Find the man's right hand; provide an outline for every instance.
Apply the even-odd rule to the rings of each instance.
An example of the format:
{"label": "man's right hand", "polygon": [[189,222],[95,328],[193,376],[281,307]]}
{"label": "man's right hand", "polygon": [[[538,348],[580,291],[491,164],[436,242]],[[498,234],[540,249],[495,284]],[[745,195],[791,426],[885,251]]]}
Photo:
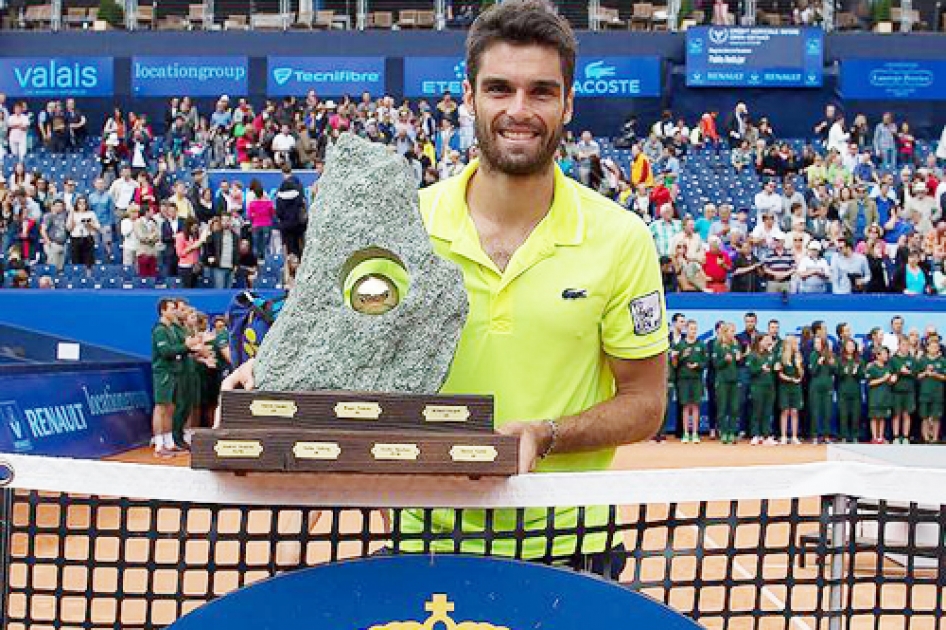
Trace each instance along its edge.
{"label": "man's right hand", "polygon": [[237,389],[251,390],[255,388],[255,382],[253,374],[253,370],[255,363],[255,358],[251,358],[240,366],[221,382],[221,389],[226,391]]}
{"label": "man's right hand", "polygon": [[[255,388],[255,383],[253,375],[253,368],[255,363],[255,359],[251,358],[239,367],[221,382],[221,391],[228,391],[238,389],[251,390]],[[215,429],[219,428],[221,424],[221,405],[218,404],[216,408],[213,427]]]}

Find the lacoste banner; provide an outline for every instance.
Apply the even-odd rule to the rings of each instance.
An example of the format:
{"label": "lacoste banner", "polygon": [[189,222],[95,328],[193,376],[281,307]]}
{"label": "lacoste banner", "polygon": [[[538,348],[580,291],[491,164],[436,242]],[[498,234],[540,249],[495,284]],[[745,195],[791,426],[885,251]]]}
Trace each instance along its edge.
{"label": "lacoste banner", "polygon": [[267,58],[267,96],[303,96],[310,90],[314,90],[320,97],[331,96],[358,95],[366,91],[377,97],[385,92],[385,57],[278,57],[272,56]]}
{"label": "lacoste banner", "polygon": [[38,455],[97,458],[119,453],[146,444],[149,438],[152,401],[150,366],[144,362],[138,367],[83,369],[30,373],[29,365],[22,368],[22,373],[6,371],[0,378],[0,451]]}
{"label": "lacoste banner", "polygon": [[542,565],[469,556],[388,556],[331,564],[282,575],[235,592],[199,608],[170,626],[170,630],[205,630],[212,627],[233,630],[257,630],[268,628],[283,630],[422,630],[427,629],[542,630],[699,630],[697,623],[642,595],[602,579]]}
{"label": "lacoste banner", "polygon": [[576,98],[590,97],[626,98],[659,97],[661,93],[661,67],[660,58],[656,56],[631,57],[627,56],[611,56],[607,57],[579,57],[575,73],[574,89]]}
{"label": "lacoste banner", "polygon": [[[579,57],[575,73],[574,89],[577,98],[595,97],[624,98],[659,97],[661,92],[661,59],[656,56],[619,56],[589,57]],[[461,56],[443,57],[405,57],[404,62],[404,97],[438,97],[447,91],[455,95],[462,95],[462,85],[466,75],[466,62]]]}
{"label": "lacoste banner", "polygon": [[12,97],[77,97],[110,96],[114,94],[113,57],[0,57],[0,92]]}

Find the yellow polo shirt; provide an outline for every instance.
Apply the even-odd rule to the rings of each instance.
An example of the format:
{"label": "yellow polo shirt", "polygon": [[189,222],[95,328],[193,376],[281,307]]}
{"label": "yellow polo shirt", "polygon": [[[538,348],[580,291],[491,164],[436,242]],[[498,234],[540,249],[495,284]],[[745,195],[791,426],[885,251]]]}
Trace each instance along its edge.
{"label": "yellow polo shirt", "polygon": [[[420,207],[435,253],[461,267],[471,307],[443,392],[494,395],[496,427],[509,422],[551,419],[576,414],[613,397],[616,386],[606,358],[645,359],[666,351],[668,334],[658,257],[651,235],[639,217],[555,170],[554,200],[551,209],[501,272],[483,251],[466,202],[467,187],[479,164],[475,161],[458,176],[421,191]],[[613,460],[613,448],[595,452],[553,455],[539,462],[538,471],[583,471],[607,469]],[[430,519],[435,532],[454,531],[454,510],[435,510]],[[529,558],[548,555],[546,537],[526,538],[522,554]],[[400,529],[405,533],[423,532],[425,516],[419,511],[404,514]],[[516,530],[516,512],[502,510],[495,513],[491,530]],[[464,510],[463,531],[484,531],[484,513],[478,510]],[[525,529],[546,530],[546,510],[526,510]],[[574,527],[579,516],[576,508],[556,508],[556,527]],[[554,555],[576,552],[576,536],[556,536]],[[605,534],[585,535],[582,552],[603,551]],[[585,526],[606,523],[607,507],[585,511]],[[491,543],[493,554],[514,555],[516,544],[511,539]],[[484,541],[470,541],[461,548],[466,552],[484,552]],[[422,543],[403,543],[405,550],[421,551]],[[452,551],[451,542],[433,546],[434,551]]]}

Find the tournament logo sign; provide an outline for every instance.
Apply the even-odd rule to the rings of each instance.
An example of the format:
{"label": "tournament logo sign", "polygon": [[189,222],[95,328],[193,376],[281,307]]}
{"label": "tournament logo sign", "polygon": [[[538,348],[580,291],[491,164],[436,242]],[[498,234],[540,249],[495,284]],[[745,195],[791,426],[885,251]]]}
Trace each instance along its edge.
{"label": "tournament logo sign", "polygon": [[642,595],[596,577],[535,564],[470,556],[386,556],[327,565],[282,575],[235,592],[191,612],[171,626],[171,630],[204,630],[215,627],[230,630],[257,630],[268,627],[283,630],[529,630],[540,628],[544,630],[699,630],[697,623]]}

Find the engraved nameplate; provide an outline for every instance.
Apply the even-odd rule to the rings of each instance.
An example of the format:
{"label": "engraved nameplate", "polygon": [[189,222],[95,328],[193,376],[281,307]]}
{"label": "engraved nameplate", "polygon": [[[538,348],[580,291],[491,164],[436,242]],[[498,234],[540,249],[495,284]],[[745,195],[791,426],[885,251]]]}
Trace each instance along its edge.
{"label": "engraved nameplate", "polygon": [[334,410],[337,418],[346,419],[359,419],[376,420],[381,416],[382,410],[381,406],[377,403],[369,402],[340,402],[335,405]]}
{"label": "engraved nameplate", "polygon": [[337,460],[342,452],[341,448],[337,443],[331,442],[296,442],[293,447],[293,454],[297,459],[314,460]]}
{"label": "engraved nameplate", "polygon": [[278,417],[293,418],[298,411],[298,407],[294,401],[278,400],[254,400],[250,406],[251,414],[255,417]]}
{"label": "engraved nameplate", "polygon": [[498,452],[496,448],[490,445],[454,445],[450,450],[451,459],[456,462],[494,462],[498,456]]}
{"label": "engraved nameplate", "polygon": [[263,446],[260,441],[252,440],[218,440],[214,445],[214,450],[219,458],[246,458],[259,459],[263,451]]}
{"label": "engraved nameplate", "polygon": [[394,460],[403,461],[416,460],[420,454],[420,448],[415,444],[405,444],[377,443],[370,449],[375,460]]}
{"label": "engraved nameplate", "polygon": [[426,405],[423,411],[423,416],[427,422],[464,422],[468,420],[471,414],[468,407],[460,405],[456,406],[444,405]]}

